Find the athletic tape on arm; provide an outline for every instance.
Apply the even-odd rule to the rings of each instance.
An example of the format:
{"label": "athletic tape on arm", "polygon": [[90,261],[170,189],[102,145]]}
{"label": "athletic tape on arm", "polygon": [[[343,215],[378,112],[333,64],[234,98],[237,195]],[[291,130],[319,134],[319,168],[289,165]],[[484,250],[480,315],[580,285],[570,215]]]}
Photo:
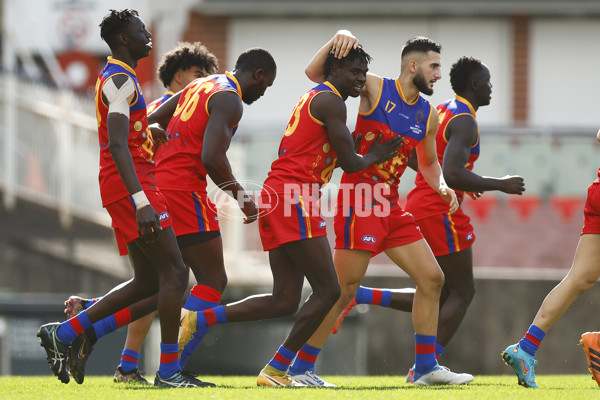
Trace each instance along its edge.
{"label": "athletic tape on arm", "polygon": [[129,107],[129,101],[135,91],[135,87],[133,82],[129,77],[126,82],[118,89],[114,83],[113,79],[109,79],[103,86],[102,90],[109,104],[108,113],[119,113],[129,117],[130,108]]}

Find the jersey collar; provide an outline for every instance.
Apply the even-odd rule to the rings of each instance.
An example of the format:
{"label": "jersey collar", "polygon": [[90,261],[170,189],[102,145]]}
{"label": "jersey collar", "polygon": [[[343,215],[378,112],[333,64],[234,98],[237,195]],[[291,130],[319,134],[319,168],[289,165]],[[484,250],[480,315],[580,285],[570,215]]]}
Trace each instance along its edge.
{"label": "jersey collar", "polygon": [[135,76],[136,76],[134,69],[133,69],[127,64],[121,61],[116,59],[111,56],[110,55],[107,59],[108,63],[110,63],[118,65],[122,67]]}
{"label": "jersey collar", "polygon": [[329,81],[325,81],[323,84],[327,86],[332,89],[332,91],[340,97],[342,97],[339,92]]}
{"label": "jersey collar", "polygon": [[238,96],[239,94],[240,99],[242,99],[242,92],[241,87],[235,76],[229,72],[226,71],[225,74],[229,79],[235,83],[237,90]]}
{"label": "jersey collar", "polygon": [[396,87],[403,101],[408,105],[412,105],[416,104],[420,97],[420,93],[419,92],[414,102],[410,103],[409,104],[403,92],[402,88],[400,84],[400,78],[397,78],[395,81]]}
{"label": "jersey collar", "polygon": [[466,104],[470,110],[473,116],[477,115],[476,114],[476,113],[470,102],[468,100],[457,94],[456,95],[456,99]]}

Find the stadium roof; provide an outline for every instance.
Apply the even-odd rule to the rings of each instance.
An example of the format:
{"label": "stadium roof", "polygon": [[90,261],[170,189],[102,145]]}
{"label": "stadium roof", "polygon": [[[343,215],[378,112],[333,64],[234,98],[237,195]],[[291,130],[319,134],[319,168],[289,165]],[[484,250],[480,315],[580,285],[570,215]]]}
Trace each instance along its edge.
{"label": "stadium roof", "polygon": [[404,15],[441,16],[448,16],[482,15],[489,16],[512,15],[561,16],[600,16],[600,1],[594,0],[438,0],[281,0],[197,0],[197,10],[205,14],[244,16],[330,16],[334,15],[345,16],[400,16]]}

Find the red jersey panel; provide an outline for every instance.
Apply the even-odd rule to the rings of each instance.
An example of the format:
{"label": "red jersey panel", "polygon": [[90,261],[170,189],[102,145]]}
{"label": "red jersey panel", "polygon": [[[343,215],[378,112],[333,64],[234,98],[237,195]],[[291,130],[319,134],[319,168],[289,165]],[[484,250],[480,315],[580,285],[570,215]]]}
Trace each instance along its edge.
{"label": "red jersey panel", "polygon": [[99,178],[102,201],[104,206],[129,195],[127,190],[118,172],[108,146],[109,142],[107,127],[108,105],[102,100],[102,89],[106,81],[112,77],[119,74],[127,75],[134,82],[136,90],[130,106],[128,148],[131,154],[139,182],[144,190],[156,190],[153,178],[153,150],[154,146],[151,133],[148,127],[146,104],[134,70],[126,64],[109,56],[108,61],[100,73],[95,88],[95,97],[100,149],[100,167]]}
{"label": "red jersey panel", "polygon": [[201,159],[205,130],[210,116],[208,110],[208,102],[213,95],[220,92],[228,91],[236,93],[241,98],[242,94],[239,84],[234,76],[227,72],[224,74],[214,75],[194,80],[183,90],[176,109],[166,131],[169,142],[167,146],[162,146],[156,160],[157,166],[155,176],[157,185],[160,189],[169,190],[176,190],[206,193],[206,177],[207,173]]}
{"label": "red jersey panel", "polygon": [[[399,156],[379,164],[374,164],[361,171],[350,174],[343,173],[341,182],[355,185],[361,183],[372,185],[382,183],[390,189],[385,196],[392,203],[396,203],[398,199],[398,185],[401,177],[407,166],[408,160],[414,148],[424,138],[428,128],[431,111],[431,105],[427,100],[420,96],[411,104],[406,101],[399,82],[393,79],[383,78],[378,100],[370,111],[366,113],[359,113],[354,133],[355,137],[361,132],[362,136],[358,153],[363,155],[367,153],[374,139],[381,133],[383,143],[395,136],[400,135],[404,137],[403,145],[398,149]],[[355,197],[351,195],[351,199]]]}
{"label": "red jersey panel", "polygon": [[[417,220],[449,211],[449,203],[440,197],[438,193],[429,186],[420,172],[418,172],[415,179],[415,187],[408,193],[407,198],[406,209],[414,215]],[[438,160],[441,166],[448,141],[446,134],[446,129],[451,120],[460,115],[470,115],[476,122],[476,114],[471,104],[465,99],[460,96],[456,95],[456,97],[441,104],[437,107],[439,114],[439,125],[436,137],[436,147]],[[480,148],[479,131],[477,135],[476,143],[472,145],[468,161],[465,166],[468,170],[472,170],[475,162],[479,156]],[[455,189],[458,200],[461,204],[464,197],[464,192]]]}
{"label": "red jersey panel", "polygon": [[337,155],[330,142],[326,127],[323,122],[316,119],[310,112],[310,106],[313,99],[321,93],[330,92],[340,95],[333,85],[325,81],[302,96],[292,112],[278,151],[279,157],[272,163],[270,171],[264,185],[269,187],[278,193],[284,193],[284,184],[311,185],[318,189],[329,181],[336,166]]}

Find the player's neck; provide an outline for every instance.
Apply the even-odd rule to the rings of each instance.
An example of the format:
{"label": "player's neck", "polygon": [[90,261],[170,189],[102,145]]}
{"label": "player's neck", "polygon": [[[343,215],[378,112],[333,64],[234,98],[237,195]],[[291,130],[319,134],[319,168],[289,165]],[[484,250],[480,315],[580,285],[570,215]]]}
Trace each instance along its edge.
{"label": "player's neck", "polygon": [[400,75],[399,82],[405,101],[410,104],[416,101],[420,93],[418,89],[413,82],[413,78],[410,76],[405,75],[405,76]]}

